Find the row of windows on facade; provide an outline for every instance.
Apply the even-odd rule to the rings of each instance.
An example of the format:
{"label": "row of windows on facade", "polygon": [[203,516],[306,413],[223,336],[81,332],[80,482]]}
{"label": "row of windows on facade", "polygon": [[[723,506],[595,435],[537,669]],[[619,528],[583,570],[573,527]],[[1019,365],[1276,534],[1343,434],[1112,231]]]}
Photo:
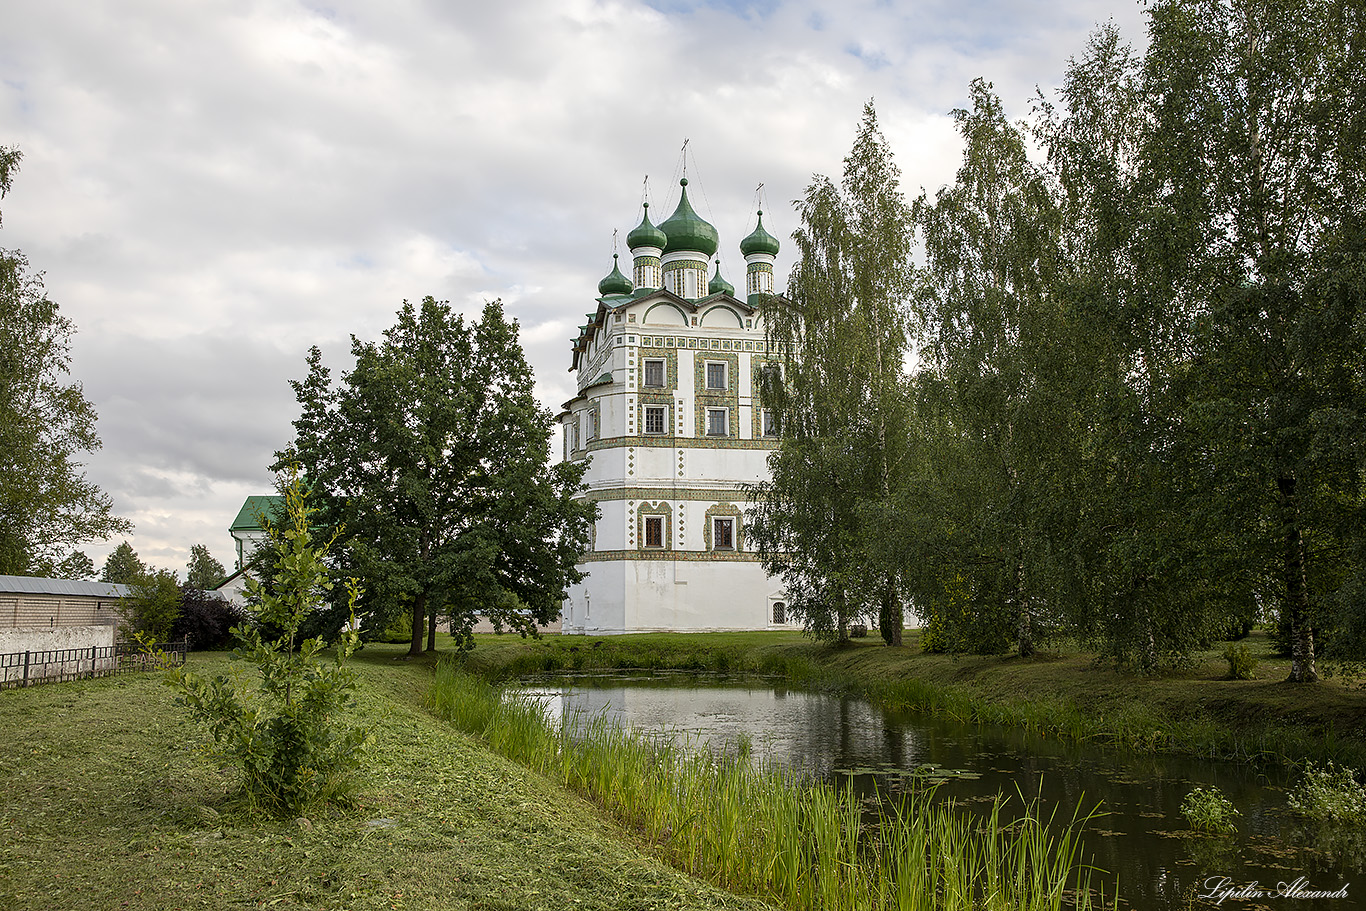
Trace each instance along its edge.
{"label": "row of windows on facade", "polygon": [[[735,517],[713,517],[711,521],[712,527],[711,550],[735,550]],[[643,544],[646,548],[664,548],[666,544],[666,517],[659,515],[648,515],[644,517]]]}
{"label": "row of windows on facade", "polygon": [[[708,361],[705,365],[705,390],[716,392],[724,392],[728,390],[728,364],[724,362]],[[642,360],[643,386],[650,388],[663,388],[666,384],[666,361],[662,359],[647,358]],[[759,367],[765,379],[776,378],[779,374],[779,368],[774,364],[764,364]]]}
{"label": "row of windows on facade", "polygon": [[[585,439],[591,441],[598,438],[598,413],[594,411],[583,412],[582,421],[577,418],[572,422],[572,444],[568,445],[572,452],[581,450]],[[647,435],[662,435],[667,433],[668,423],[668,405],[645,405],[643,409],[643,432]],[[722,407],[705,409],[705,435],[710,436],[730,436],[729,409]],[[778,437],[778,428],[775,413],[770,410],[761,410],[760,415],[760,434],[765,437]]]}

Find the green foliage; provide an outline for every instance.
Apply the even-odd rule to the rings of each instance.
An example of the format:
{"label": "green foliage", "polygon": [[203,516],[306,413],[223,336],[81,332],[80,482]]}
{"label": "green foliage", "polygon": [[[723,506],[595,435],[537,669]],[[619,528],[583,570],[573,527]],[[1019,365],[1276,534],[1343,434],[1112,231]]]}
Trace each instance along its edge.
{"label": "green foliage", "polygon": [[920,632],[920,643],[922,651],[929,654],[943,654],[949,651],[949,642],[945,630],[945,625],[939,614],[935,612],[929,612],[928,616],[921,627]]}
{"label": "green foliage", "polygon": [[1228,643],[1222,652],[1222,656],[1228,663],[1229,668],[1228,679],[1245,680],[1255,679],[1255,672],[1258,663],[1245,644]]}
{"label": "green foliage", "polygon": [[[248,586],[258,600],[258,624],[246,624],[234,631],[243,643],[232,656],[255,667],[259,683],[252,689],[237,676],[217,675],[207,680],[184,668],[173,669],[170,678],[195,720],[208,725],[218,755],[240,768],[244,795],[251,805],[281,816],[298,816],[323,803],[345,797],[353,787],[367,733],[362,727],[348,727],[341,716],[354,699],[355,676],[345,663],[359,642],[356,633],[349,629],[337,640],[331,660],[322,656],[327,644],[318,637],[295,642],[301,626],[317,609],[332,584],[326,562],[329,544],[315,544],[310,519],[315,512],[296,473],[291,472],[285,489],[287,521],[268,529],[274,549],[272,586],[249,580]],[[282,630],[279,639],[263,639],[262,626]],[[349,603],[353,605],[359,593],[354,580],[348,583]]]}
{"label": "green foliage", "polygon": [[146,574],[147,570],[133,548],[127,541],[122,541],[106,558],[100,577],[100,581],[128,585],[134,584]]}
{"label": "green foliage", "polygon": [[1077,446],[1073,396],[1077,388],[1061,337],[1069,315],[1058,295],[1061,264],[1059,206],[1044,170],[1029,160],[1024,128],[1010,122],[989,83],[979,79],[971,85],[972,108],[953,112],[966,149],[954,184],[914,204],[915,221],[925,245],[926,265],[915,303],[920,316],[925,363],[915,387],[928,453],[921,482],[909,491],[902,507],[918,513],[910,525],[920,534],[904,542],[917,602],[941,603],[942,578],[959,577],[970,596],[970,610],[939,608],[940,620],[958,650],[994,652],[1003,631],[1022,656],[1032,654],[1047,615],[1042,608],[1055,592],[1048,522]]}
{"label": "green foliage", "polygon": [[437,614],[449,610],[458,639],[467,646],[477,612],[489,612],[511,629],[534,636],[536,623],[556,618],[567,587],[583,577],[575,565],[588,543],[597,505],[572,498],[581,486],[584,463],[549,464],[550,414],[537,404],[515,321],[507,320],[500,302],[486,304],[480,321],[468,322],[447,304],[427,297],[418,308],[406,302],[379,344],[352,339],[356,366],[334,386],[318,348],[310,351],[308,378],[293,384],[301,409],[293,452],[323,506],[320,517],[324,526],[344,528],[342,565],[365,582],[364,611],[376,615],[370,626],[387,626],[401,610],[410,613],[411,653],[421,653],[424,629],[433,648]]}
{"label": "green foliage", "polygon": [[[69,381],[73,324],[46,295],[41,273],[32,273],[22,252],[0,249],[0,574],[53,575],[62,556],[82,542],[102,540],[131,528],[130,523],[113,515],[111,499],[86,478],[78,457],[101,446],[95,427],[96,413],[79,383]],[[0,147],[0,198],[8,192],[20,158],[19,151]]]}
{"label": "green foliage", "polygon": [[234,603],[203,591],[186,586],[181,592],[180,613],[171,634],[171,642],[186,641],[191,650],[213,650],[223,648],[233,644],[232,631],[250,618],[249,613]]}
{"label": "green foliage", "polygon": [[1201,831],[1220,834],[1230,834],[1237,831],[1235,820],[1240,815],[1231,802],[1217,787],[1212,786],[1208,788],[1197,787],[1190,792],[1182,802],[1181,812],[1192,828]]}
{"label": "green foliage", "polygon": [[84,581],[93,581],[96,577],[96,569],[90,557],[82,551],[75,551],[55,567],[55,577],[60,579]]}
{"label": "green foliage", "polygon": [[[1056,100],[1039,95],[1031,120],[1013,123],[989,83],[974,81],[967,108],[955,113],[965,152],[954,183],[915,202],[912,218],[925,252],[911,299],[919,364],[896,390],[908,400],[897,482],[877,504],[857,496],[886,464],[866,421],[843,435],[847,446],[784,425],[783,451],[773,465],[773,498],[760,502],[757,538],[773,553],[770,568],[824,584],[791,587],[819,608],[870,609],[868,596],[845,605],[850,579],[892,578],[926,618],[929,648],[989,652],[1007,635],[1022,656],[1054,633],[1075,638],[1141,673],[1152,675],[1265,608],[1276,610],[1293,658],[1290,680],[1313,681],[1324,632],[1342,659],[1366,654],[1366,465],[1359,446],[1366,429],[1366,229],[1357,200],[1366,162],[1361,70],[1351,63],[1362,36],[1361,16],[1327,0],[1160,0],[1152,4],[1147,51],[1137,54],[1112,27],[1101,28],[1068,70]],[[823,349],[821,332],[784,332],[776,341],[809,348],[814,371],[792,354],[786,382],[793,402],[820,392],[825,362],[835,377],[863,374]],[[813,291],[846,297],[841,246],[827,242],[794,273],[792,312],[801,313]],[[827,182],[814,184],[803,206],[809,237],[839,236],[838,192]],[[944,597],[944,579],[961,578],[968,604]],[[786,306],[765,315],[781,326]]]}
{"label": "green foliage", "polygon": [[212,590],[226,579],[226,571],[222,563],[213,557],[205,545],[197,544],[192,546],[190,557],[187,567],[186,585],[200,591]]}
{"label": "green foliage", "polygon": [[176,573],[166,570],[155,570],[141,575],[129,584],[131,596],[121,600],[118,607],[120,613],[127,622],[127,627],[124,631],[129,637],[152,643],[163,643],[168,641],[173,628],[181,614],[181,588]]}
{"label": "green foliage", "polygon": [[1187,357],[1170,368],[1171,391],[1180,408],[1176,453],[1189,468],[1192,555],[1210,578],[1230,580],[1278,608],[1292,644],[1292,681],[1317,679],[1315,629],[1350,577],[1363,570],[1354,560],[1361,534],[1363,464],[1352,440],[1366,422],[1361,367],[1361,257],[1366,247],[1358,210],[1364,128],[1356,100],[1362,92],[1360,68],[1351,61],[1361,37],[1361,19],[1330,0],[1252,2],[1248,0],[1168,0],[1154,4],[1144,78],[1153,118],[1142,162],[1150,187],[1147,201],[1165,211],[1166,243],[1148,254],[1150,283],[1144,290],[1178,302],[1187,317],[1178,334]]}
{"label": "green foliage", "polygon": [[1288,799],[1289,806],[1297,813],[1320,824],[1348,827],[1366,826],[1366,788],[1359,782],[1352,768],[1338,766],[1330,760],[1324,767],[1309,761],[1300,780],[1292,790]]}
{"label": "green foliage", "polygon": [[749,535],[769,573],[782,577],[790,612],[803,620],[806,630],[820,637],[847,638],[849,625],[862,617],[876,617],[885,642],[899,645],[904,625],[899,563],[888,550],[891,493],[907,476],[910,455],[909,406],[903,364],[908,351],[908,299],[912,288],[910,214],[899,187],[900,174],[869,102],[839,185],[818,176],[797,204],[803,224],[794,235],[799,254],[785,296],[767,301],[764,314],[770,349],[779,353],[779,364],[765,374],[760,391],[764,404],[774,410],[784,442],[770,460],[770,478],[748,491],[755,505],[749,519]]}
{"label": "green foliage", "polygon": [[999,618],[989,611],[980,610],[969,588],[970,581],[960,573],[956,575],[938,591],[933,601],[922,595],[919,607],[926,619],[921,635],[921,650],[929,653],[976,654],[999,654],[1010,650],[1012,643],[1012,625],[1001,623]]}
{"label": "green foliage", "polygon": [[[361,632],[362,638],[366,641],[393,643],[412,643],[412,616],[410,612],[403,611],[398,613],[389,615],[377,613],[369,616],[365,619],[376,626],[370,626],[363,622]],[[387,624],[383,623],[387,619]]]}

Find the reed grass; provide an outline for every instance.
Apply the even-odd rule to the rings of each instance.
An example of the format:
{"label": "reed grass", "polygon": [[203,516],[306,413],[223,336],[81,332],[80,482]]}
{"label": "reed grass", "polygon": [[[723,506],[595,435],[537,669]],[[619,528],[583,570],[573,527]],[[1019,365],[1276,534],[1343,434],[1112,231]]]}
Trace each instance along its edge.
{"label": "reed grass", "polygon": [[462,730],[480,736],[496,750],[588,797],[636,832],[677,867],[733,891],[755,895],[793,909],[843,911],[1038,911],[1096,907],[1080,857],[1079,833],[1086,820],[1075,818],[1055,835],[1030,803],[1021,818],[1006,821],[1000,796],[984,821],[921,792],[883,810],[872,823],[853,789],[818,782],[798,772],[754,761],[745,742],[720,755],[659,735],[629,731],[600,716],[571,715],[552,724],[535,698],[509,694],[444,662],[438,667],[428,702],[433,712]]}

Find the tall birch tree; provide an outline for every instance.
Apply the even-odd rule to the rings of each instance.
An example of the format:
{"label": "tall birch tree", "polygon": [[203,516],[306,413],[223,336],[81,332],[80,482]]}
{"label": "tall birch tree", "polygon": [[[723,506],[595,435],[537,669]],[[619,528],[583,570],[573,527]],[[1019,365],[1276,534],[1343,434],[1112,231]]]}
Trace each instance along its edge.
{"label": "tall birch tree", "polygon": [[792,611],[815,633],[844,637],[852,617],[875,616],[884,642],[899,646],[905,621],[899,567],[883,558],[879,538],[885,534],[894,491],[905,474],[911,408],[906,383],[908,303],[912,285],[910,212],[900,188],[900,174],[869,101],[839,185],[818,174],[797,205],[802,224],[794,235],[798,254],[785,297],[771,299],[764,312],[770,348],[778,352],[782,370],[771,373],[761,389],[766,404],[776,412],[784,441],[770,460],[771,479],[755,488],[756,509],[749,529],[767,569],[783,577]]}

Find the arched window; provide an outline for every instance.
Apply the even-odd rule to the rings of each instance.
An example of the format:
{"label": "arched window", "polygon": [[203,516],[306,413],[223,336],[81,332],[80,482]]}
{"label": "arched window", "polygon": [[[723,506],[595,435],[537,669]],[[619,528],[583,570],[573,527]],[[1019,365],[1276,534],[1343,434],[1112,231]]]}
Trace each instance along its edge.
{"label": "arched window", "polygon": [[772,610],[773,624],[787,624],[786,607],[784,602],[778,602],[774,602]]}

